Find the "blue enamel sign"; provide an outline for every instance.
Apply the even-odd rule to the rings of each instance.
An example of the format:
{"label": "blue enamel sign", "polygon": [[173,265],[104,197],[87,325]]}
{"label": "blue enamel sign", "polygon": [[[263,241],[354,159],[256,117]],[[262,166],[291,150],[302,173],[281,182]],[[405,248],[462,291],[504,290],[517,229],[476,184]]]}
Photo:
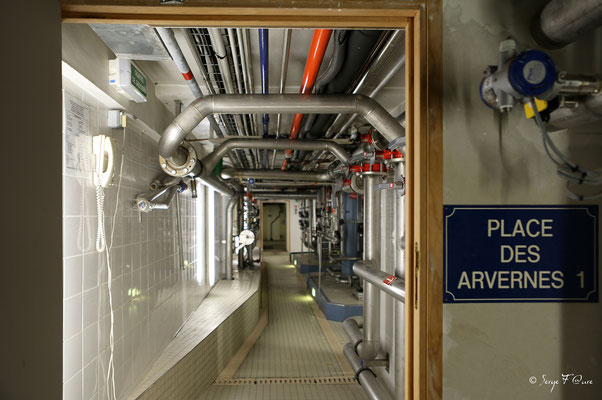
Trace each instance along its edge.
{"label": "blue enamel sign", "polygon": [[598,302],[599,296],[598,279],[598,206],[462,206],[446,205],[444,209],[444,254],[443,303],[478,302]]}

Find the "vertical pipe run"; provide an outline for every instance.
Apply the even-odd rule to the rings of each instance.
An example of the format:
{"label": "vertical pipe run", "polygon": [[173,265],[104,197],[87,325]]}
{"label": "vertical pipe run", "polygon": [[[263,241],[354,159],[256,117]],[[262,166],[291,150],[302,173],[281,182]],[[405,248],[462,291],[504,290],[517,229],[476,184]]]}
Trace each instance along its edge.
{"label": "vertical pipe run", "polygon": [[[311,93],[325,53],[331,36],[332,30],[326,29],[316,29],[314,32],[302,80],[300,91],[301,94],[306,94]],[[301,123],[303,118],[303,114],[295,114],[293,120],[290,133],[290,140],[296,140],[298,135]],[[286,151],[286,158],[283,163],[282,169],[285,169],[287,164],[287,159],[292,158],[292,150],[288,149]]]}
{"label": "vertical pipe run", "polygon": [[[262,94],[269,94],[269,33],[268,29],[259,29],[260,62],[261,68],[261,78]],[[267,139],[269,131],[269,114],[263,114],[263,137]],[[264,163],[266,170],[268,167],[268,155],[267,150],[264,150]]]}
{"label": "vertical pipe run", "polygon": [[[395,318],[394,355],[394,359],[395,399],[403,399],[405,395],[405,381],[404,377],[405,359],[405,342],[404,338],[405,332],[405,304],[396,301],[394,305]],[[404,196],[396,191],[395,196],[395,239],[394,243],[395,255],[395,276],[405,280],[405,261],[404,257],[405,243],[405,221]],[[400,162],[396,165],[394,176],[394,181],[399,182],[403,180],[404,168],[404,164]]]}
{"label": "vertical pipe run", "polygon": [[[364,175],[364,197],[365,201],[364,212],[364,260],[373,262],[377,266],[381,266],[379,253],[380,245],[380,231],[379,220],[380,196],[381,192],[373,189],[379,180],[378,176],[372,175]],[[380,339],[380,291],[373,285],[364,280],[364,304],[363,308],[364,316],[364,340],[358,347],[358,354],[362,360],[371,360],[375,359],[379,351]]]}
{"label": "vertical pipe run", "polygon": [[235,193],[229,200],[226,210],[226,275],[227,280],[233,280],[233,251],[232,247],[233,229],[233,216],[237,205],[239,201],[240,193]]}

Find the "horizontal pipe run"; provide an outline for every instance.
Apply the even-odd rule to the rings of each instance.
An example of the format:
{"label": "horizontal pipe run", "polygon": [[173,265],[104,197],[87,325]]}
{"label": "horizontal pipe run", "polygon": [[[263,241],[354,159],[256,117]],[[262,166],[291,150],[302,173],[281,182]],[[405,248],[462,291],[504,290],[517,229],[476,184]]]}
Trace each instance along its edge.
{"label": "horizontal pipe run", "polygon": [[400,301],[405,302],[406,293],[405,288],[405,281],[390,274],[376,269],[373,263],[365,260],[355,261],[353,268],[353,272],[360,278],[365,280],[373,285],[378,289]]}
{"label": "horizontal pipe run", "polygon": [[349,338],[355,350],[358,344],[363,341],[363,335],[356,320],[352,318],[347,318],[343,323],[343,327],[345,332]]}
{"label": "horizontal pipe run", "polygon": [[350,156],[342,146],[334,142],[321,140],[305,140],[292,143],[275,139],[265,139],[259,140],[244,138],[233,138],[225,141],[211,153],[201,160],[204,168],[212,170],[223,157],[231,150],[239,148],[254,149],[278,149],[283,150],[289,148],[304,150],[324,150],[329,151],[335,155],[342,162],[346,163]]}
{"label": "horizontal pipe run", "polygon": [[318,171],[314,172],[310,171],[293,171],[271,170],[242,170],[229,168],[223,170],[221,173],[221,178],[226,180],[233,179],[242,179],[246,178],[261,179],[272,179],[297,181],[318,182],[329,182],[333,180],[328,171]]}
{"label": "horizontal pipe run", "polygon": [[370,369],[363,367],[360,359],[356,353],[354,347],[351,343],[346,343],[343,348],[345,356],[349,362],[353,370],[357,375],[358,382],[359,382],[370,400],[391,400],[389,394],[385,391],[377,380],[375,375]]}
{"label": "horizontal pipe run", "polygon": [[249,186],[260,188],[271,187],[269,188],[278,187],[300,187],[309,188],[319,186],[323,186],[334,185],[334,181],[317,182],[303,181],[286,181],[276,181],[256,182]]}
{"label": "horizontal pipe run", "polygon": [[167,159],[171,158],[184,138],[204,119],[211,114],[238,114],[271,112],[292,114],[299,113],[307,114],[311,113],[322,114],[343,113],[352,114],[356,113],[361,115],[389,141],[393,140],[404,135],[404,130],[398,121],[393,117],[379,104],[371,98],[360,95],[289,95],[272,94],[268,95],[222,95],[206,96],[193,102],[167,127],[162,136],[159,145],[159,154]]}
{"label": "horizontal pipe run", "polygon": [[279,200],[283,199],[298,200],[309,200],[317,198],[315,193],[283,193],[273,192],[275,193],[266,193],[256,194],[252,197],[257,200],[274,200],[278,199]]}

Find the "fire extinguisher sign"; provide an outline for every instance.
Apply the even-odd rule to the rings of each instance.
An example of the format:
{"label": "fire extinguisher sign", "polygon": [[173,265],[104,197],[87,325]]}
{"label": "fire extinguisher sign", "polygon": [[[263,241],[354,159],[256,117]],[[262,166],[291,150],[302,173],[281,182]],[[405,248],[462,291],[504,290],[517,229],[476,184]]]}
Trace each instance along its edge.
{"label": "fire extinguisher sign", "polygon": [[445,205],[444,210],[444,272],[443,303],[482,302],[599,302],[598,249],[598,206],[483,206]]}

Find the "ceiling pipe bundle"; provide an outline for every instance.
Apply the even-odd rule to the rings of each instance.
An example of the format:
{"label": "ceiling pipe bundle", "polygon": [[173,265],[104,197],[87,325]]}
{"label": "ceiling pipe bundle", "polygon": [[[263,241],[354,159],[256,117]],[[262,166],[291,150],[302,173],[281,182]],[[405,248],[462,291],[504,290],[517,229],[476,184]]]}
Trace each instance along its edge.
{"label": "ceiling pipe bundle", "polygon": [[[227,94],[235,94],[234,85],[228,60],[227,53],[220,29],[216,28],[209,28],[208,31],[215,54],[224,85],[224,88]],[[250,134],[244,129],[244,125],[240,115],[234,115],[237,132],[240,136],[247,136]],[[246,150],[246,154],[252,165],[255,164],[255,156],[250,152]]]}
{"label": "ceiling pipe bundle", "polygon": [[[289,57],[290,57],[290,49],[292,33],[292,29],[288,29],[284,31],[283,43],[281,71],[280,88],[279,94],[283,94],[285,90],[287,74]],[[281,120],[282,114],[278,113],[277,117],[276,138],[278,139],[280,135],[281,124]],[[274,149],[271,164],[271,168],[273,168],[277,151]]]}
{"label": "ceiling pipe bundle", "polygon": [[[315,93],[318,94],[322,93],[327,84],[329,83],[334,79],[341,69],[345,60],[347,48],[347,39],[348,35],[346,30],[334,30],[334,52],[326,70],[317,77],[315,85]],[[303,129],[300,136],[303,137],[306,132],[310,130],[314,123],[317,115],[315,114],[311,114],[306,117]]]}
{"label": "ceiling pipe bundle", "polygon": [[[373,54],[379,50],[390,32],[386,32],[374,30],[353,30],[348,33],[346,41],[346,46],[347,50],[341,67],[335,77],[330,81],[326,87],[325,92],[329,94],[339,94],[350,93],[354,82],[368,66],[373,58]],[[325,137],[325,131],[334,117],[333,115],[321,115],[316,117],[314,122],[309,129],[305,129],[304,138],[317,139]],[[304,152],[298,152],[296,159],[300,162],[308,155]]]}
{"label": "ceiling pipe bundle", "polygon": [[300,182],[333,182],[333,177],[327,170],[321,171],[293,171],[271,170],[255,170],[251,169],[245,170],[228,168],[223,170],[221,173],[221,178],[226,180],[235,179],[247,179],[251,178],[256,179],[266,179],[289,180]]}
{"label": "ceiling pipe bundle", "polygon": [[[332,30],[324,29],[316,29],[314,32],[308,56],[305,67],[304,73],[300,90],[300,94],[308,94],[312,92],[315,82],[318,73],[331,36]],[[291,141],[296,140],[303,117],[303,113],[296,113],[294,116],[289,137]],[[287,159],[292,158],[292,150],[288,149],[286,151],[285,159],[283,162],[282,169],[285,169],[287,164]]]}
{"label": "ceiling pipe bundle", "polygon": [[[268,29],[258,29],[259,37],[260,58],[261,74],[261,80],[262,94],[269,94],[269,33]],[[264,139],[268,138],[269,132],[269,114],[265,113],[263,115],[263,137]],[[266,169],[269,167],[268,162],[268,155],[267,150],[264,153],[264,165]]]}
{"label": "ceiling pipe bundle", "polygon": [[[174,31],[170,28],[164,28],[158,27],[157,31],[168,51],[191,91],[196,99],[203,97],[203,94],[194,75],[191,70],[189,65],[180,47],[175,38]],[[211,114],[208,118],[210,124],[218,137],[223,137],[223,134],[219,125]],[[209,91],[211,92],[211,86],[207,85]]]}

